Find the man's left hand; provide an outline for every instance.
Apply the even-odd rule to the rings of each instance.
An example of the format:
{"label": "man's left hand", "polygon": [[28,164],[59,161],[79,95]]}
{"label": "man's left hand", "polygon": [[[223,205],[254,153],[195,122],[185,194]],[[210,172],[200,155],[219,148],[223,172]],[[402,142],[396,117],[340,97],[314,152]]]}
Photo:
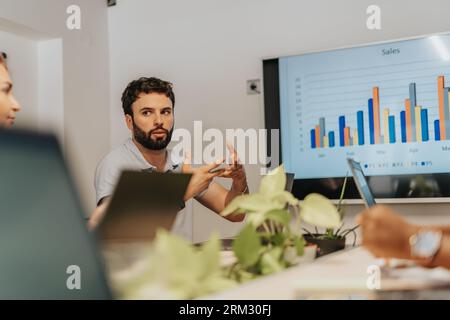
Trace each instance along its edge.
{"label": "man's left hand", "polygon": [[239,159],[236,151],[231,144],[227,143],[227,147],[230,153],[231,157],[231,163],[224,168],[224,171],[217,177],[229,178],[233,179],[232,190],[240,193],[244,193],[248,192],[248,188],[247,183],[245,170],[243,165],[239,163]]}

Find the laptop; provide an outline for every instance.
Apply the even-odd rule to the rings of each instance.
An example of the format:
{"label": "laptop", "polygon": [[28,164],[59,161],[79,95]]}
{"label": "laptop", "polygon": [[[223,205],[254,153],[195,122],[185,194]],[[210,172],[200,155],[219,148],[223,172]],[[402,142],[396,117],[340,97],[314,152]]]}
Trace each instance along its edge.
{"label": "laptop", "polygon": [[57,141],[52,135],[34,133],[23,131],[0,131],[0,292],[0,299],[112,299],[105,275],[103,261],[94,238],[87,228],[84,214],[72,180],[69,174]]}
{"label": "laptop", "polygon": [[364,201],[366,207],[368,208],[374,206],[376,203],[372,192],[367,182],[367,180],[364,174],[360,163],[350,158],[347,158],[347,161],[352,173],[354,181],[361,196]]}
{"label": "laptop", "polygon": [[174,224],[177,214],[184,206],[183,198],[192,175],[183,173],[168,173],[133,171],[126,170],[122,172],[104,216],[99,225],[96,232],[100,241],[105,244],[123,243],[132,242],[150,242],[155,238],[157,230],[161,228],[170,230]]}

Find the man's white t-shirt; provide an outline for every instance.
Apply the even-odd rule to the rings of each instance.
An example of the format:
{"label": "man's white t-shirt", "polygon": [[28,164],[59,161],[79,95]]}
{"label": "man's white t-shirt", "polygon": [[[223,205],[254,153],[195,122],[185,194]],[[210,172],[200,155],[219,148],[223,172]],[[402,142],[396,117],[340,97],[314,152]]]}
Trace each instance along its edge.
{"label": "man's white t-shirt", "polygon": [[[109,152],[99,163],[96,170],[94,183],[96,192],[96,199],[97,205],[104,198],[112,195],[116,184],[123,170],[133,170],[152,171],[157,169],[145,159],[131,138],[130,138],[121,145]],[[172,229],[172,232],[177,234],[188,240],[192,240],[192,227],[187,218],[186,208],[178,212],[176,220]],[[167,152],[167,159],[164,172],[181,172],[182,166],[182,160],[173,156],[171,152]]]}

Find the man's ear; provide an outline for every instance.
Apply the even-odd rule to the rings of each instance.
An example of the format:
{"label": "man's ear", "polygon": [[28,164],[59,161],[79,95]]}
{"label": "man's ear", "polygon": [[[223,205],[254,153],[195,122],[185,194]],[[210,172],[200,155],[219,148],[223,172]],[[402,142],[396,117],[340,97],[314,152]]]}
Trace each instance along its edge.
{"label": "man's ear", "polygon": [[129,129],[129,130],[133,131],[133,120],[131,115],[127,114],[126,113],[125,118],[126,124]]}

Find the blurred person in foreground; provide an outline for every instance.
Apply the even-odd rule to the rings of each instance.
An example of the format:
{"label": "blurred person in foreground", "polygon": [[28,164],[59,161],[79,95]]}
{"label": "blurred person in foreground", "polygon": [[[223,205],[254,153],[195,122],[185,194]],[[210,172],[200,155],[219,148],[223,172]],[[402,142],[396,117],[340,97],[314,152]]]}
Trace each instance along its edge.
{"label": "blurred person in foreground", "polygon": [[16,117],[16,113],[20,111],[21,107],[13,95],[13,83],[9,74],[6,62],[6,55],[2,52],[0,52],[0,128],[10,128],[14,125]]}

